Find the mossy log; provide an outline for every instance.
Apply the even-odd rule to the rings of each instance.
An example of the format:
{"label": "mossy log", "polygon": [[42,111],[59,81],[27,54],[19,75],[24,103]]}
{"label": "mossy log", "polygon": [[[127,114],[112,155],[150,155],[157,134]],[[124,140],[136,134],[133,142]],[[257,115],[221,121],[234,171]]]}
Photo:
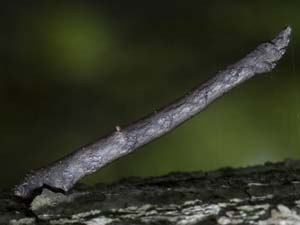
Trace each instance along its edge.
{"label": "mossy log", "polygon": [[25,224],[83,224],[87,225],[148,224],[177,224],[181,225],[190,224],[259,224],[263,225],[272,224],[300,224],[300,161],[288,160],[280,163],[268,163],[264,165],[237,169],[226,168],[211,172],[172,173],[166,176],[151,178],[130,178],[111,184],[99,184],[91,186],[79,184],[69,193],[58,193],[44,188],[30,203],[13,197],[10,190],[2,190],[0,196],[0,224],[20,225]]}

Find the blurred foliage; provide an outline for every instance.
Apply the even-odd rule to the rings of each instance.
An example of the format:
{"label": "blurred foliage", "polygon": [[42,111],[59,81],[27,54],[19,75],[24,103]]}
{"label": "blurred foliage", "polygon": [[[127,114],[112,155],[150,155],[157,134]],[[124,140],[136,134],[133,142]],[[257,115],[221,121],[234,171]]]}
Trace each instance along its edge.
{"label": "blurred foliage", "polygon": [[0,105],[0,134],[1,186],[8,186],[17,182],[28,170],[42,166],[109,132],[117,125],[126,124],[143,116],[168,103],[210,77],[217,71],[234,62],[251,50],[261,41],[268,40],[289,23],[293,29],[292,42],[287,54],[273,72],[257,77],[234,90],[213,104],[209,108],[168,135],[142,148],[137,152],[114,163],[98,173],[87,178],[85,182],[108,182],[127,176],[145,176],[165,174],[172,171],[209,170],[225,166],[243,166],[288,158],[299,158],[300,136],[300,81],[298,75],[298,61],[300,15],[298,11],[300,2],[294,1],[187,1],[172,1],[81,1],[5,2],[1,9],[1,28],[0,44],[1,52]]}

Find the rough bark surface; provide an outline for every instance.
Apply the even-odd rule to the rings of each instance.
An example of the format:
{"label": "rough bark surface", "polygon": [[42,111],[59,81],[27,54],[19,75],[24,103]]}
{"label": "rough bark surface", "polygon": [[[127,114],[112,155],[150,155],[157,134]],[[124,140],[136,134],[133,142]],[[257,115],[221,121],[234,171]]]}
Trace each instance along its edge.
{"label": "rough bark surface", "polygon": [[26,203],[16,198],[8,190],[1,190],[0,195],[0,224],[20,225],[25,224],[83,224],[87,225],[148,224],[176,224],[180,225],[191,224],[258,224],[263,225],[274,224],[300,224],[300,161],[290,160],[275,164],[269,163],[259,166],[236,169],[226,168],[211,172],[173,173],[167,176],[152,178],[131,178],[109,185],[101,184],[90,186],[79,184],[69,194],[56,193],[44,188],[41,193],[34,198],[31,203]]}

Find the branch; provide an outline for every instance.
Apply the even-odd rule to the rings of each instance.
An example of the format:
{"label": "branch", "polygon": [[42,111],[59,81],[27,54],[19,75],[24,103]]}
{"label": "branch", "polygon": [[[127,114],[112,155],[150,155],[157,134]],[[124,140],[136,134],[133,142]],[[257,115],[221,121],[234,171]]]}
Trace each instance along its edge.
{"label": "branch", "polygon": [[169,105],[154,113],[122,129],[118,125],[115,131],[108,135],[93,143],[80,148],[62,159],[46,167],[38,169],[27,175],[21,184],[15,187],[14,192],[15,195],[22,198],[30,198],[35,190],[42,188],[44,186],[68,192],[77,181],[84,177],[97,171],[113,161],[134,151],[139,147],[144,145],[157,138],[169,132],[204,109],[215,100],[236,86],[257,74],[265,73],[271,71],[284,54],[289,42],[291,32],[291,28],[287,27],[278,34],[273,40],[259,45],[258,47],[236,63],[219,72],[211,79]]}
{"label": "branch", "polygon": [[279,163],[268,163],[264,165],[241,168],[223,168],[219,170],[207,172],[200,171],[180,173],[172,173],[166,176],[150,178],[127,178],[112,184],[85,185],[81,184],[73,186],[72,192],[66,195],[45,189],[33,199],[30,205],[12,197],[7,190],[0,190],[0,225],[73,225],[77,224],[84,225],[199,225],[300,225],[300,160],[287,160]]}

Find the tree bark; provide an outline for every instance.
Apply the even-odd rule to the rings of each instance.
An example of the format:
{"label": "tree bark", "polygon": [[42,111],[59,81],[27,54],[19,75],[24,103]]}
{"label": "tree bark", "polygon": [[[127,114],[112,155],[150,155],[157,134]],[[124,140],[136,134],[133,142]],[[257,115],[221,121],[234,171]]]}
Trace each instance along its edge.
{"label": "tree bark", "polygon": [[300,161],[289,160],[281,163],[268,163],[264,165],[237,169],[226,168],[211,172],[172,173],[166,176],[151,178],[129,178],[113,184],[99,184],[92,186],[78,184],[69,194],[57,193],[45,189],[34,198],[32,202],[27,204],[14,197],[7,189],[0,192],[0,224],[20,225],[25,224],[83,224],[87,225],[148,224],[176,224],[180,225],[191,224],[218,224],[222,225],[231,224],[258,224],[262,225],[281,224],[300,224]]}

